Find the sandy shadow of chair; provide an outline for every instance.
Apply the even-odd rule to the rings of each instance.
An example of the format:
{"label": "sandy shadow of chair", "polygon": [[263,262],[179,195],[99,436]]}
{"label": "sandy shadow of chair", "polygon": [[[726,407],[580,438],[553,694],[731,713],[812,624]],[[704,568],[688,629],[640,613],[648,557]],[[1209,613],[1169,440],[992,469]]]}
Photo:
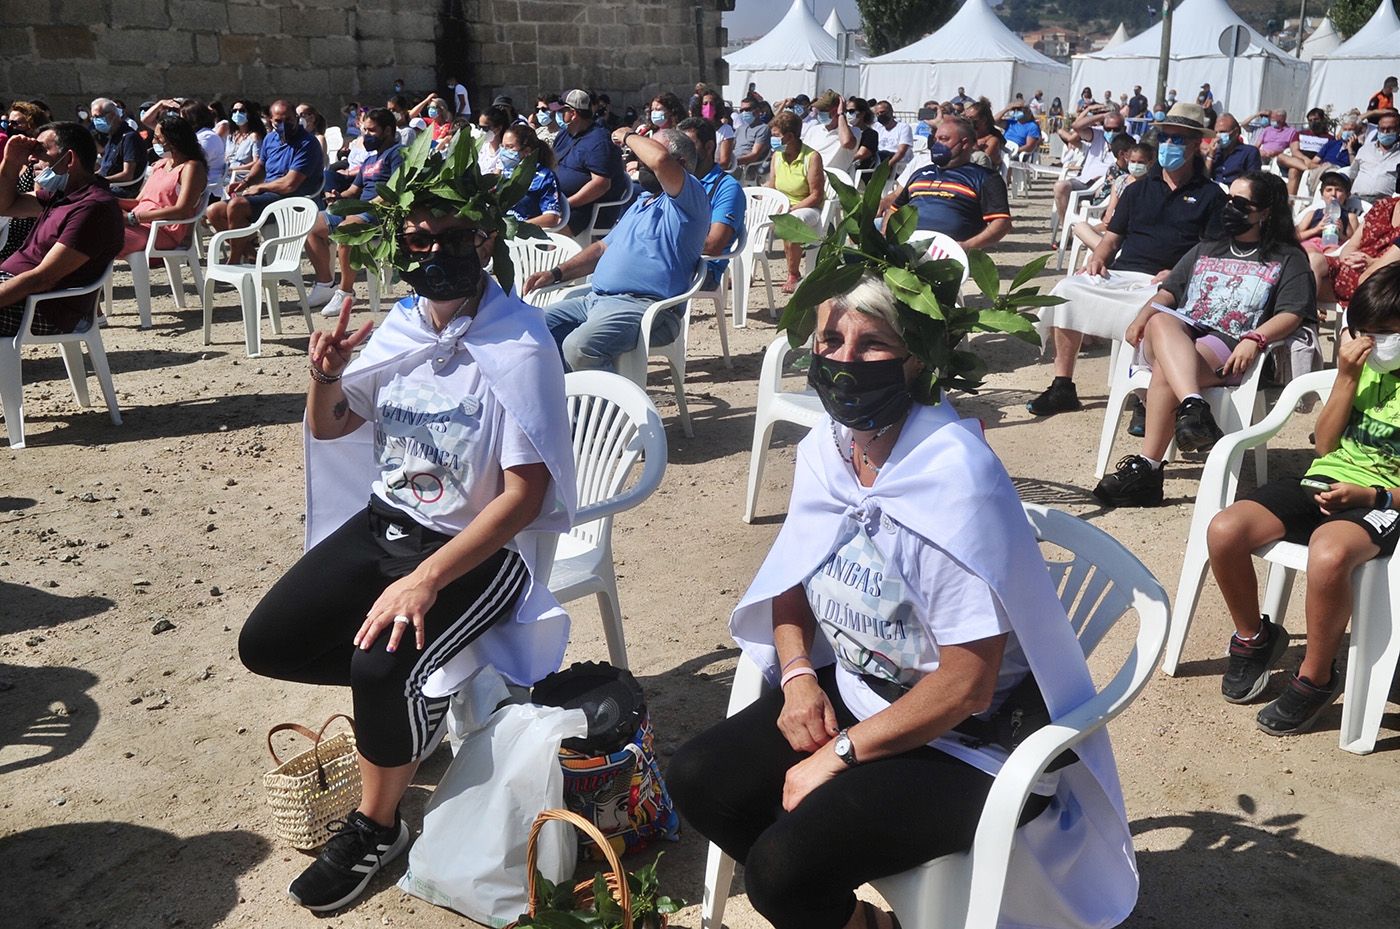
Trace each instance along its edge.
{"label": "sandy shadow of chair", "polygon": [[[98,705],[86,692],[99,680],[95,675],[78,669],[62,667],[23,667],[0,663],[0,685],[4,691],[0,706],[0,775],[34,767],[72,754],[86,742],[96,727],[100,714]],[[0,919],[0,925],[11,925]]]}

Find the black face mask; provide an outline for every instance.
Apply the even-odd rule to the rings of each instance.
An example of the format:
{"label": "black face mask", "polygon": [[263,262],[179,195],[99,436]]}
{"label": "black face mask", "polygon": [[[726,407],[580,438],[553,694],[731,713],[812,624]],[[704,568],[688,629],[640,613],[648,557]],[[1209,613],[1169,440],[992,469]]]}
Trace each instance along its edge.
{"label": "black face mask", "polygon": [[660,195],[663,191],[661,183],[653,170],[645,165],[639,165],[638,170],[638,182],[641,187],[653,195]]}
{"label": "black face mask", "polygon": [[1239,209],[1232,204],[1228,203],[1223,208],[1221,214],[1222,229],[1230,236],[1237,236],[1248,231],[1252,225],[1250,221],[1249,214]]}
{"label": "black face mask", "polygon": [[475,255],[457,256],[444,255],[438,252],[412,270],[402,272],[401,277],[420,296],[433,301],[446,301],[474,297],[480,292],[483,272],[479,258]]}
{"label": "black face mask", "polygon": [[867,431],[880,429],[893,423],[908,411],[913,401],[904,372],[904,359],[841,362],[813,355],[808,381],[819,397],[826,411],[836,422],[853,429]]}

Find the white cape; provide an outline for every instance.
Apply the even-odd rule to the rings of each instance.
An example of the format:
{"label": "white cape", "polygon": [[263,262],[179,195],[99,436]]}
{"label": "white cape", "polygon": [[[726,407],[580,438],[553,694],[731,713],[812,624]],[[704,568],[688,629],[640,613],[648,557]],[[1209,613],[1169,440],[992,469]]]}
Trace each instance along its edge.
{"label": "white cape", "polygon": [[[960,421],[946,399],[936,406],[916,405],[872,488],[861,487],[830,437],[829,420],[824,417],[800,444],[789,515],[769,554],[731,618],[731,632],[746,655],[761,668],[770,684],[777,684],[776,652],[772,644],[772,599],[810,576],[829,556],[850,519],[866,526],[885,518],[939,546],[990,586],[1010,621],[1054,718],[1092,698],[1094,690],[1084,659],[1011,481],[974,421]],[[1062,770],[1050,810],[1018,830],[1002,910],[1002,927],[1110,927],[1127,918],[1137,899],[1138,875],[1117,772],[1107,734],[1101,730],[1075,747],[1083,763]],[[835,660],[822,636],[814,642],[814,661],[820,665]]]}
{"label": "white cape", "polygon": [[[569,530],[576,507],[576,485],[562,364],[540,310],[506,294],[488,274],[486,290],[475,317],[455,320],[437,335],[420,324],[413,296],[398,302],[343,375],[347,384],[389,370],[410,370],[422,364],[442,365],[454,353],[468,349],[496,398],[523,430],[554,478],[540,516],[515,539],[531,576],[509,620],[498,623],[432,675],[423,689],[428,696],[450,695],[477,667],[492,665],[513,683],[529,686],[561,665],[569,633],[569,618],[548,590],[548,558],[541,553],[552,552],[553,534]],[[306,517],[305,546],[308,550],[364,508],[377,473],[372,423],[366,423],[353,433],[335,440],[318,440],[305,431]]]}

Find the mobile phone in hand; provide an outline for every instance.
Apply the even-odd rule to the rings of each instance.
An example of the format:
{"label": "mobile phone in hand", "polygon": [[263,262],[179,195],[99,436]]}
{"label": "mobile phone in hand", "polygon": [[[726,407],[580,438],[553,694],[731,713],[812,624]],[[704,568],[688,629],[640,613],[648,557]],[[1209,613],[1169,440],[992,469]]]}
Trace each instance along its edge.
{"label": "mobile phone in hand", "polygon": [[1331,484],[1326,482],[1310,478],[1305,477],[1300,480],[1300,485],[1306,489],[1321,492],[1329,491],[1331,488]]}

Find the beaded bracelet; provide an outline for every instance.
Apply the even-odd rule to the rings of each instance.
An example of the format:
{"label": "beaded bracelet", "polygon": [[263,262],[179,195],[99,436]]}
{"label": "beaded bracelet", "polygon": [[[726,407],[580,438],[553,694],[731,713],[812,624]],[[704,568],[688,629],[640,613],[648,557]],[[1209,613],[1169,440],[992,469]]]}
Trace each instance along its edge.
{"label": "beaded bracelet", "polygon": [[309,369],[311,377],[315,382],[326,385],[332,384],[338,382],[341,378],[341,374],[331,375],[327,375],[319,369],[313,364],[309,364]]}

